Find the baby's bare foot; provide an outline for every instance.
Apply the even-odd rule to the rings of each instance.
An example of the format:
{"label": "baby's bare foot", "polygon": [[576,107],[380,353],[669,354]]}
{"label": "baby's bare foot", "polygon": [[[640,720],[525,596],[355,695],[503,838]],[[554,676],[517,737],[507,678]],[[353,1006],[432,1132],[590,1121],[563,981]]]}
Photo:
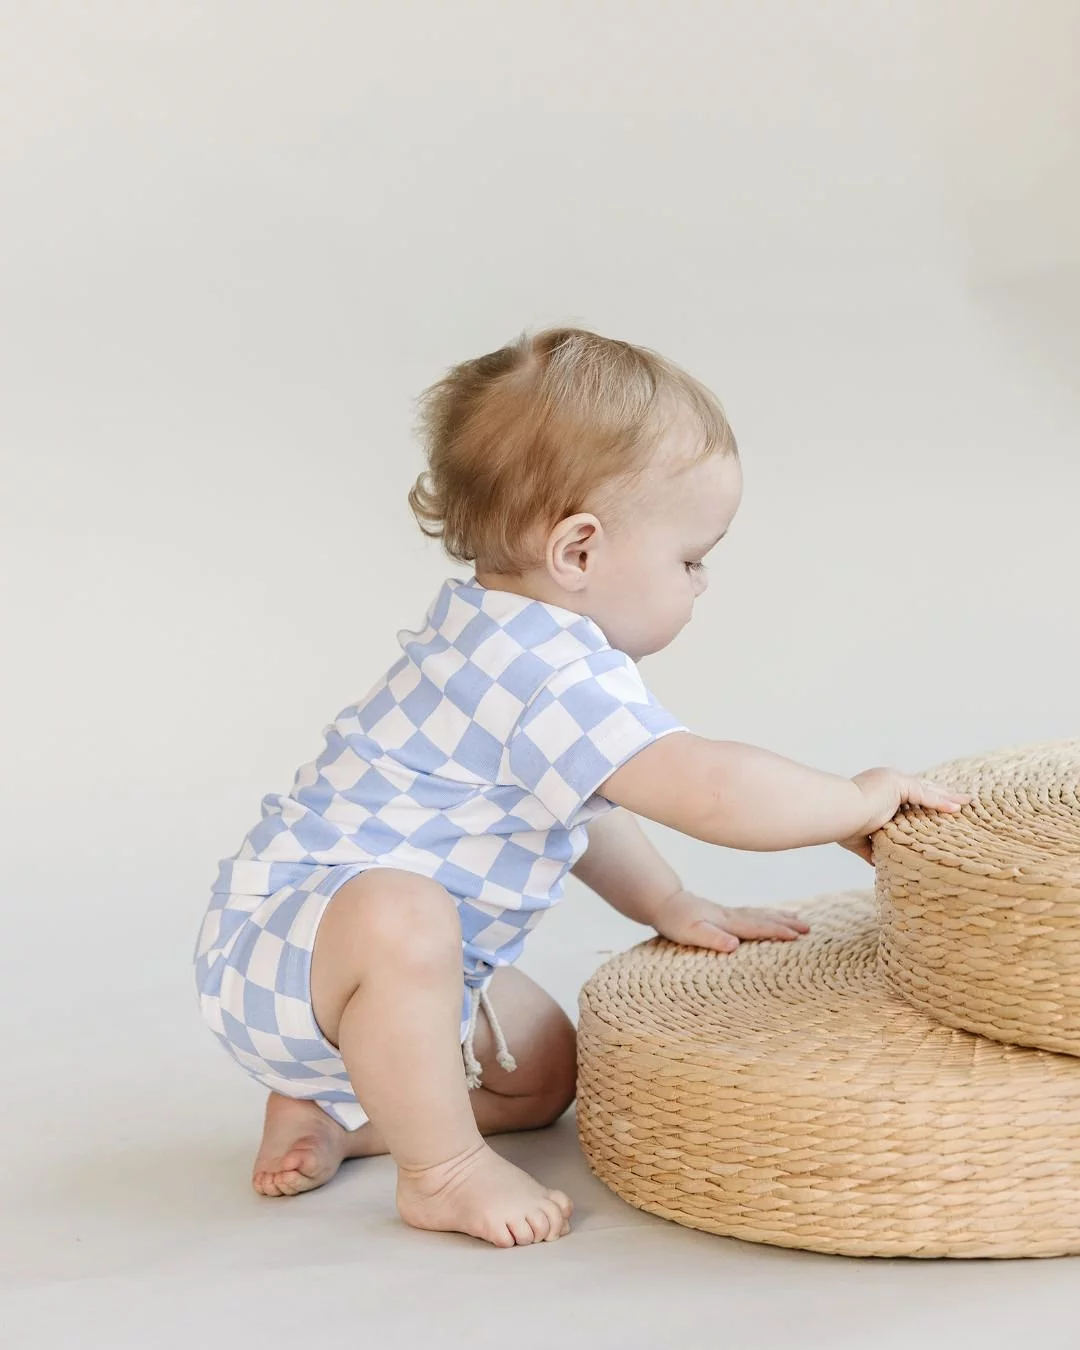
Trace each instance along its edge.
{"label": "baby's bare foot", "polygon": [[311,1101],[287,1098],[273,1093],[267,1103],[264,1133],[254,1166],[253,1185],[257,1192],[268,1197],[289,1196],[321,1186],[332,1178],[349,1151],[349,1134]]}
{"label": "baby's bare foot", "polygon": [[491,1150],[484,1142],[469,1151],[453,1160],[424,1169],[399,1169],[397,1193],[398,1209],[403,1219],[412,1226],[429,1230],[462,1232],[503,1247],[555,1240],[568,1232],[572,1205],[565,1193],[548,1189]]}

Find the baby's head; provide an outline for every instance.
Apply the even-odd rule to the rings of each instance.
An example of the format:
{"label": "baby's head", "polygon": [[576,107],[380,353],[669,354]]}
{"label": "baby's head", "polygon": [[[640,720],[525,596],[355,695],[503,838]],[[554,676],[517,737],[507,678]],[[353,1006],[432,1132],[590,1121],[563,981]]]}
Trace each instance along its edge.
{"label": "baby's head", "polygon": [[522,337],[495,352],[461,363],[421,395],[419,428],[429,463],[408,496],[423,532],[440,538],[452,559],[473,564],[481,585],[514,592],[591,617],[612,645],[637,660],[668,645],[692,616],[693,602],[707,586],[703,557],[726,531],[740,503],[742,482],[736,443],[716,396],[680,368],[649,350],[576,328],[557,328]]}

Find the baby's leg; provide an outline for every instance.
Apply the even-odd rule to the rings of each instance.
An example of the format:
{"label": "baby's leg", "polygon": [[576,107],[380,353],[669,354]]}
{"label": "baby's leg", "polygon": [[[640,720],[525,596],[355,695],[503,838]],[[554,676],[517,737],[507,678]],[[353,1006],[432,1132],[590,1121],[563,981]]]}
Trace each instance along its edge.
{"label": "baby's leg", "polygon": [[[549,994],[514,966],[497,969],[488,991],[507,1044],[511,1047],[519,1067],[510,1073],[499,1065],[492,1028],[482,1014],[476,1023],[475,1052],[481,1065],[483,1086],[468,1093],[478,1131],[484,1136],[544,1128],[558,1120],[573,1101],[576,1088],[576,1033],[572,1022]],[[349,1136],[356,1143],[346,1156],[365,1157],[390,1152],[371,1121]]]}
{"label": "baby's leg", "polygon": [[[495,1041],[486,1017],[478,1020],[474,1049],[482,1067],[483,1087],[469,1094],[478,1130],[483,1136],[542,1128],[556,1122],[573,1100],[576,1082],[576,1034],[572,1023],[552,997],[515,967],[503,967],[495,972],[489,991],[500,1024],[518,1060],[518,1069],[510,1074],[497,1063]],[[343,1160],[387,1154],[386,1143],[370,1121],[357,1130],[346,1131],[312,1101],[269,1094],[264,1131],[254,1167],[252,1184],[261,1195],[288,1196],[319,1187],[332,1178]]]}
{"label": "baby's leg", "polygon": [[[490,1026],[482,1016],[476,1025],[475,1052],[482,1067],[483,1087],[469,1094],[478,1130],[484,1135],[542,1128],[556,1122],[573,1100],[576,1082],[576,1034],[573,1025],[554,999],[515,967],[503,967],[495,972],[489,991],[499,1022],[520,1064],[516,1072],[509,1073],[497,1064],[496,1047]],[[255,1190],[266,1196],[289,1196],[321,1186],[331,1179],[344,1159],[387,1154],[387,1145],[370,1120],[357,1130],[346,1131],[312,1101],[269,1094],[264,1131],[252,1174]]]}
{"label": "baby's leg", "polygon": [[[439,884],[407,873],[377,869],[350,880],[337,892],[321,922],[312,963],[312,1005],[325,1036],[339,1046],[357,1095],[370,1119],[365,1151],[389,1150],[399,1167],[398,1206],[404,1218],[415,1226],[467,1232],[504,1246],[558,1237],[566,1230],[571,1204],[561,1192],[551,1192],[491,1151],[482,1141],[480,1129],[505,1130],[546,1124],[564,1110],[572,1094],[572,1029],[552,1017],[545,997],[521,976],[500,976],[499,1005],[505,1005],[504,1028],[522,1059],[522,1069],[512,1076],[492,1065],[485,1070],[486,1087],[475,1094],[479,1126],[465,1081],[460,1046],[462,982],[460,926],[454,903]],[[542,1040],[559,1046],[545,1064],[531,1064]],[[527,1029],[538,1011],[546,1015],[545,1037]],[[481,1060],[490,1059],[486,1023],[477,1042]]]}

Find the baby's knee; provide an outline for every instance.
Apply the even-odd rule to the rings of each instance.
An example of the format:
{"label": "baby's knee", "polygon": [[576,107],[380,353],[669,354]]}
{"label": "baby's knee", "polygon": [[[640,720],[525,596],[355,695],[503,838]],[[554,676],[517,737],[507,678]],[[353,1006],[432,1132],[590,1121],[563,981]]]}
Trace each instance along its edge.
{"label": "baby's knee", "polygon": [[504,1089],[529,1100],[529,1128],[540,1128],[554,1123],[572,1103],[576,1094],[577,1064],[576,1028],[562,1010],[552,1002],[525,1031],[519,1044],[519,1070],[514,1083]]}
{"label": "baby's knee", "polygon": [[557,1019],[552,1028],[549,1053],[545,1057],[538,1093],[542,1103],[543,1124],[550,1124],[559,1118],[573,1102],[576,1095],[577,1077],[577,1041],[576,1030],[570,1020],[564,1015]]}
{"label": "baby's knee", "polygon": [[451,965],[459,969],[461,960],[461,928],[455,902],[440,884],[428,878],[390,869],[372,869],[342,887],[336,898],[341,900],[350,940],[367,960],[392,961],[397,970],[410,970],[422,974]]}

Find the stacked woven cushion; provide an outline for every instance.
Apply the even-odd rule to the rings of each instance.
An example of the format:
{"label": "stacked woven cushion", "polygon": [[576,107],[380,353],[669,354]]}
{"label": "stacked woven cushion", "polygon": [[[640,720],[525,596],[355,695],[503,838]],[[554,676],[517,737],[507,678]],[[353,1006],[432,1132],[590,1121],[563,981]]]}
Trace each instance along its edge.
{"label": "stacked woven cushion", "polygon": [[986,758],[957,761],[933,771],[934,778],[976,794],[974,804],[957,817],[917,810],[903,813],[874,840],[883,927],[881,957],[890,985],[913,1004],[943,1022],[998,1040],[1080,1055],[1080,741],[1023,748]]}
{"label": "stacked woven cushion", "polygon": [[580,996],[578,1121],[583,1148],[596,1174],[633,1205],[690,1226],[751,1240],[849,1255],[1004,1257],[1080,1253],[1080,1006],[1080,740],[1032,746],[939,767],[928,775],[975,795],[958,816],[907,808],[875,838],[876,890],[823,897],[799,907],[812,932],[792,943],[744,943],[730,957],[653,940],[615,958],[595,973]]}

